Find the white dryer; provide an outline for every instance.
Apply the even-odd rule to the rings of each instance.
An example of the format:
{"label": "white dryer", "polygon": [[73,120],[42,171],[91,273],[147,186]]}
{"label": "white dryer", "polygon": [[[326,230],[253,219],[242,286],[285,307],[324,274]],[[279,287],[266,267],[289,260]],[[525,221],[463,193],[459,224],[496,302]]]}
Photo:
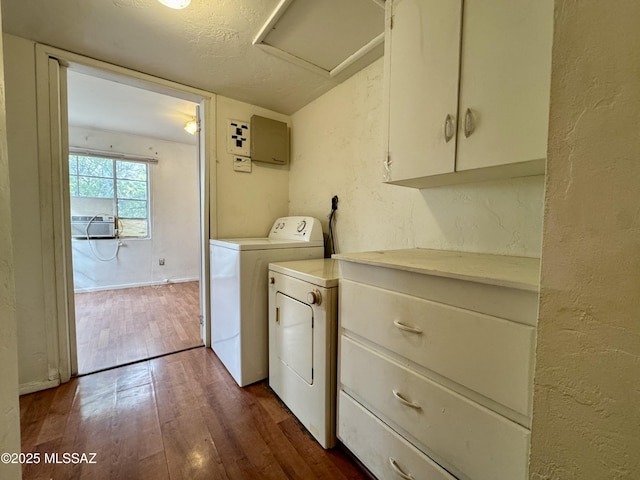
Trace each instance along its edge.
{"label": "white dryer", "polygon": [[210,240],[211,336],[212,348],[239,386],[244,386],[266,378],[268,374],[268,315],[267,278],[268,264],[272,262],[303,259],[322,258],[324,254],[322,227],[318,219],[310,217],[295,216],[279,218],[275,221],[268,237]]}
{"label": "white dryer", "polygon": [[273,390],[324,448],[332,448],[336,442],[335,430],[337,317],[338,285],[337,261],[329,259],[273,263],[269,267],[269,385]]}

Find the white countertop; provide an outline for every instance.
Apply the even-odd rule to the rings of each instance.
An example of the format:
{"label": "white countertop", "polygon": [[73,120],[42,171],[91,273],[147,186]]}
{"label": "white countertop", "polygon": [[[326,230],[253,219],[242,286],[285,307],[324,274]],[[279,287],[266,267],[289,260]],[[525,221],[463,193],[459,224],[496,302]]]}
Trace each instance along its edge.
{"label": "white countertop", "polygon": [[337,286],[339,277],[338,266],[338,262],[332,259],[313,259],[306,260],[279,262],[269,263],[269,270],[274,271],[297,278],[312,284],[328,288]]}
{"label": "white countertop", "polygon": [[439,250],[423,249],[409,249],[363,252],[340,254],[332,255],[334,259],[346,262],[351,262],[438,276],[453,278],[532,291],[539,291],[540,260],[536,258],[485,254]]}

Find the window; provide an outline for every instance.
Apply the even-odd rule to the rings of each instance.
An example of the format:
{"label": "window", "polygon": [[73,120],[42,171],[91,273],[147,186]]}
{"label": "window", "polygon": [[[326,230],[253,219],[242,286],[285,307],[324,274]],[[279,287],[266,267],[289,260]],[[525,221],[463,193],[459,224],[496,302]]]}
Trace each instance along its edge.
{"label": "window", "polygon": [[121,237],[131,237],[144,238],[149,236],[149,208],[148,167],[146,163],[78,155],[69,155],[70,191],[73,209],[84,215],[113,214],[118,218],[118,226]]}

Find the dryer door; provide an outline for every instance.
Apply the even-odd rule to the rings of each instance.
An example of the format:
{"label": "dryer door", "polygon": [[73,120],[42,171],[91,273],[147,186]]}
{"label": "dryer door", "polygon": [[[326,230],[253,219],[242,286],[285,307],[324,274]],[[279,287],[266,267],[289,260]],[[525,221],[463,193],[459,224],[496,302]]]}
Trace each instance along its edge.
{"label": "dryer door", "polygon": [[276,292],[276,314],[275,337],[278,360],[300,377],[309,385],[313,385],[313,310],[311,306],[286,295],[281,292]]}

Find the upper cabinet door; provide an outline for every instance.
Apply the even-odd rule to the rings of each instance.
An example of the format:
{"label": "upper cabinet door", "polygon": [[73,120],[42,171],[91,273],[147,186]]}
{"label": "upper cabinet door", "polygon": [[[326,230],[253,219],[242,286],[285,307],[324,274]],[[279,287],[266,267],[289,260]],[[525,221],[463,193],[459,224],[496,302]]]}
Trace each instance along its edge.
{"label": "upper cabinet door", "polygon": [[460,93],[456,171],[460,171],[546,158],[553,19],[553,0],[465,0],[461,56]]}
{"label": "upper cabinet door", "polygon": [[388,133],[387,181],[396,181],[453,172],[455,164],[457,110],[462,0],[387,0],[385,48],[385,105]]}

